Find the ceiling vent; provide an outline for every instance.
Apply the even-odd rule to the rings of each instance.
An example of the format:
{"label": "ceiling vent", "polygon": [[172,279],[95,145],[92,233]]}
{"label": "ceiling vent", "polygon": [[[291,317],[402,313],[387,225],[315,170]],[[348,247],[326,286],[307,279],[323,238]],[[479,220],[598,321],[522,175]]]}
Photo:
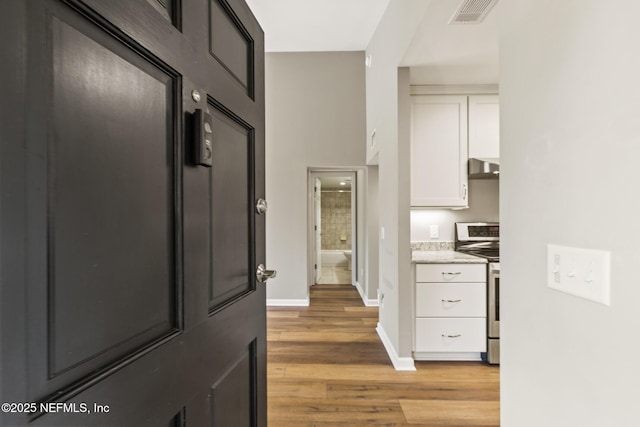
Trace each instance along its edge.
{"label": "ceiling vent", "polygon": [[485,17],[496,3],[499,0],[462,0],[455,13],[449,21],[449,24],[476,24],[482,22]]}

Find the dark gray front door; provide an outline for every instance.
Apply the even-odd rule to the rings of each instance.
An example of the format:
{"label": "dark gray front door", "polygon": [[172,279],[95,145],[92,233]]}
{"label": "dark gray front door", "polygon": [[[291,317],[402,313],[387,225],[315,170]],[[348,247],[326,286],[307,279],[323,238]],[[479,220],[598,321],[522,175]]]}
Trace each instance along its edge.
{"label": "dark gray front door", "polygon": [[[2,82],[0,104],[0,239],[2,396],[2,425],[67,426],[266,426],[265,287],[254,278],[257,265],[265,262],[264,216],[255,212],[256,199],[264,197],[264,60],[262,31],[243,0],[3,0],[0,6]],[[195,164],[197,108],[210,115],[211,167]]]}

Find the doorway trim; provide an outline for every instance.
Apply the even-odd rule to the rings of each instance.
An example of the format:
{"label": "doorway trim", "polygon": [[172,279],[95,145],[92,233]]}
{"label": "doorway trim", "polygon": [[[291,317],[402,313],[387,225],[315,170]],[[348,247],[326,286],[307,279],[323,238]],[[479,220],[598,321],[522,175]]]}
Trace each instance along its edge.
{"label": "doorway trim", "polygon": [[352,214],[351,223],[351,242],[352,258],[351,285],[357,287],[358,282],[363,280],[358,273],[360,269],[359,254],[363,249],[358,246],[358,199],[357,195],[358,189],[358,171],[363,168],[356,167],[334,168],[315,168],[309,167],[307,175],[308,193],[308,202],[307,211],[308,215],[307,224],[307,295],[311,286],[315,284],[315,270],[314,265],[316,264],[315,231],[314,227],[315,221],[314,191],[316,178],[350,176],[352,181],[351,190],[351,210]]}

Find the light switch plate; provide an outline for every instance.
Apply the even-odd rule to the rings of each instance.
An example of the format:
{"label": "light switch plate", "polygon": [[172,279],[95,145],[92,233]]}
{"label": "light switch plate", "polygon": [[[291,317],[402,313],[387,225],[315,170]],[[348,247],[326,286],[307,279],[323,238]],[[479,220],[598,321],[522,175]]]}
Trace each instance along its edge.
{"label": "light switch plate", "polygon": [[597,302],[606,305],[610,305],[610,252],[606,251],[571,247],[548,244],[547,249],[547,283],[548,287],[576,296]]}

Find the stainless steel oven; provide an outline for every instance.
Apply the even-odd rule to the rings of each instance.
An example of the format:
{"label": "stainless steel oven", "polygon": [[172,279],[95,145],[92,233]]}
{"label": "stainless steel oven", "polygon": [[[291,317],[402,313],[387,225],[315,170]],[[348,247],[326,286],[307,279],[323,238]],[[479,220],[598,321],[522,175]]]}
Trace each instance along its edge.
{"label": "stainless steel oven", "polygon": [[500,347],[499,343],[500,331],[500,287],[499,242],[499,223],[477,222],[473,223],[456,223],[456,235],[455,250],[487,259],[487,352],[482,354],[482,359],[491,364],[500,364]]}
{"label": "stainless steel oven", "polygon": [[500,347],[499,343],[500,333],[500,267],[499,263],[488,263],[488,289],[487,333],[487,350],[486,361],[491,364],[499,364],[500,360]]}

